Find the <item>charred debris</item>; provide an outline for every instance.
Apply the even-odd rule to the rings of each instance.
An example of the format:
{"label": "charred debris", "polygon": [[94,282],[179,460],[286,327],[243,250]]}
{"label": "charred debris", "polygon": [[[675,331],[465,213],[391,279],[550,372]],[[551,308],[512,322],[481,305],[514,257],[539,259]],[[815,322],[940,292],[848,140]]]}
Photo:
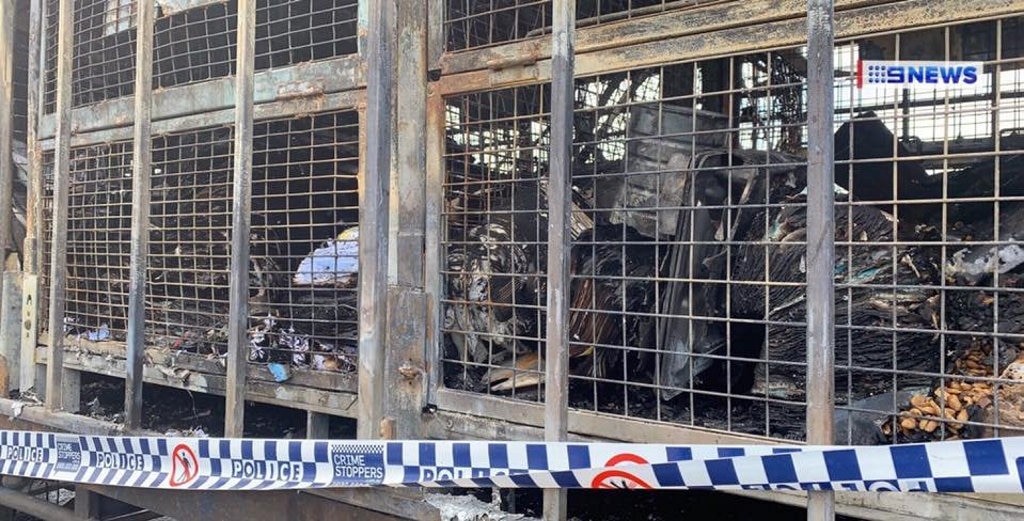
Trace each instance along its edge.
{"label": "charred debris", "polygon": [[[257,122],[254,147],[253,200],[250,255],[250,362],[269,364],[271,373],[281,381],[288,380],[292,367],[318,371],[354,372],[358,340],[358,121],[354,110],[292,119]],[[224,364],[228,337],[231,213],[231,128],[223,127],[154,137],[146,301],[146,348],[176,353],[188,353]],[[64,334],[79,346],[122,344],[126,339],[131,216],[131,143],[123,142],[74,148],[72,152],[67,265],[68,293]]]}
{"label": "charred debris", "polygon": [[[648,134],[633,142],[624,161],[599,165],[593,191],[585,181],[574,182],[570,332],[573,406],[642,416],[656,409],[690,417],[689,404],[711,424],[728,415],[733,421],[764,425],[765,402],[786,436],[800,435],[804,419],[805,361],[805,205],[806,170],[799,155],[732,148],[719,115],[694,112],[665,104],[659,107],[665,118],[682,118],[699,132],[674,139]],[[993,237],[993,203],[948,202],[943,227],[943,175],[928,175],[924,161],[914,159],[913,143],[901,142],[872,112],[858,114],[836,131],[836,365],[837,405],[856,405],[885,394],[891,411],[892,393],[934,386],[943,367],[951,367],[970,350],[971,337],[954,337],[942,347],[941,299],[945,299],[945,323],[962,330],[993,331],[992,290],[941,291],[944,276],[948,285],[991,288],[997,272],[999,289],[1021,287],[1024,257],[1018,245],[948,247],[943,266],[943,229],[948,241],[1020,241],[1024,214],[1021,202],[1001,202],[999,237]],[[447,221],[446,328],[446,385],[475,391],[531,397],[543,383],[546,213],[544,166],[529,162],[520,163],[509,183],[487,183],[495,173],[462,157],[450,162],[446,205],[465,214]],[[1024,195],[1024,153],[977,160],[947,174],[947,199]],[[999,333],[1020,333],[1024,318],[1019,293],[1002,296]],[[643,131],[643,120],[660,109],[656,105],[632,109],[632,130]],[[1002,135],[1000,150],[1024,150],[1024,136]],[[731,401],[685,391],[691,387],[751,399]],[[1015,345],[1000,348],[1003,367],[1016,356]],[[596,165],[576,166],[580,173],[593,174]]]}

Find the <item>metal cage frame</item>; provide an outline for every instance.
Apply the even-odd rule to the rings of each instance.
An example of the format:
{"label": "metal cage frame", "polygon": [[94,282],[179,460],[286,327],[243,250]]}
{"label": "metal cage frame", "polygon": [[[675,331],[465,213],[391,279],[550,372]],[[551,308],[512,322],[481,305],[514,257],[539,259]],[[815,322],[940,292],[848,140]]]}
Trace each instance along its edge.
{"label": "metal cage frame", "polygon": [[[259,71],[253,69],[256,0],[238,0],[237,74],[153,91],[154,9],[138,10],[139,28],[134,94],[72,107],[72,35],[63,34],[57,47],[55,112],[46,112],[47,1],[32,1],[29,80],[29,151],[32,180],[25,264],[20,279],[23,322],[28,325],[20,334],[19,379],[24,388],[33,387],[47,401],[41,424],[76,409],[80,371],[101,371],[102,355],[68,356],[61,341],[42,342],[39,333],[63,322],[63,303],[44,298],[43,289],[60,296],[66,287],[62,269],[44,273],[44,236],[66,234],[69,163],[71,148],[118,141],[134,142],[134,184],[149,182],[152,136],[234,123],[234,196],[250,201],[253,121],[342,110],[359,112],[359,227],[359,377],[330,383],[334,390],[282,386],[265,375],[256,379],[244,361],[247,312],[250,204],[234,205],[232,242],[231,316],[227,368],[220,381],[190,386],[144,363],[145,225],[149,200],[133,201],[128,330],[123,368],[102,370],[126,379],[127,431],[139,433],[142,381],[227,396],[226,434],[241,436],[246,399],[308,410],[309,436],[324,436],[328,415],[357,419],[359,438],[423,439],[613,440],[629,442],[734,444],[775,443],[777,439],[689,425],[678,425],[568,408],[568,360],[552,356],[541,369],[548,382],[560,382],[532,403],[444,387],[443,344],[446,98],[525,86],[551,85],[550,150],[571,151],[575,78],[807,45],[818,50],[855,37],[1004,17],[1024,11],[1024,0],[979,2],[967,9],[958,0],[878,0],[708,2],[702,0],[646,2],[653,8],[576,25],[574,0],[524,3],[551,5],[551,23],[500,42],[449,51],[445,6],[453,2],[358,1],[358,53]],[[832,195],[823,182],[808,187],[808,207],[825,212],[807,233],[821,239],[819,255],[808,263],[808,298],[827,312],[806,318],[811,336],[808,379],[830,391],[807,403],[808,442],[830,443],[833,437],[832,354],[826,347],[834,342],[832,255],[838,254],[831,231]],[[1018,516],[1024,504],[1020,499],[937,495],[921,496],[918,509],[894,497],[812,494],[809,515],[821,520],[834,512],[883,519],[953,519],[955,507],[969,505],[991,515]],[[564,356],[571,341],[562,334],[571,303],[563,290],[572,283],[565,257],[573,244],[548,234],[546,344]],[[570,179],[573,167],[568,154],[550,163],[549,230],[565,230],[572,217]],[[812,62],[809,126],[832,133],[832,62]],[[43,157],[55,154],[54,228],[43,230]],[[316,494],[367,507],[380,500],[380,492],[329,491]],[[545,518],[564,520],[567,496],[549,492],[545,502]],[[111,426],[64,418],[61,426],[98,432]],[[831,152],[821,151],[808,158],[808,168],[822,170],[832,162]],[[772,492],[774,501],[808,505],[805,494]],[[50,302],[49,324],[42,324],[41,301]],[[53,257],[64,258],[66,245],[54,240]],[[64,14],[57,25],[70,28],[74,18]],[[214,0],[191,0],[190,4],[207,5]],[[153,0],[136,0],[139,5],[153,7]],[[0,411],[13,406],[0,400]]]}

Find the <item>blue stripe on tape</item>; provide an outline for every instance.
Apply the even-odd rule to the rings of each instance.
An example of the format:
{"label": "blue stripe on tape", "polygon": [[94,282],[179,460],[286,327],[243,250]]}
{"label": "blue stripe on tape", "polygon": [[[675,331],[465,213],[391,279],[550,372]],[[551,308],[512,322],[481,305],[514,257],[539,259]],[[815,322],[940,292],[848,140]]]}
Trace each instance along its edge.
{"label": "blue stripe on tape", "polygon": [[421,443],[419,447],[419,464],[425,466],[436,466],[436,445],[432,443]]}
{"label": "blue stripe on tape", "polygon": [[852,450],[830,451],[825,453],[824,458],[830,481],[860,481],[862,477],[859,461],[856,451]]}
{"label": "blue stripe on tape", "polygon": [[470,444],[466,443],[457,443],[452,446],[453,456],[453,464],[457,467],[472,467],[471,448]]}
{"label": "blue stripe on tape", "polygon": [[731,459],[725,459],[721,460],[712,460],[706,461],[705,465],[712,484],[716,486],[734,485],[739,484],[739,480],[736,471],[734,463]]}
{"label": "blue stripe on tape", "polygon": [[798,481],[797,472],[791,454],[774,454],[776,455],[764,456],[762,459],[763,465],[767,479],[769,483],[792,483]]}
{"label": "blue stripe on tape", "polygon": [[964,442],[964,447],[970,474],[974,476],[1003,475],[1009,472],[1007,461],[1002,442],[998,440],[981,440]]}
{"label": "blue stripe on tape", "polygon": [[728,458],[740,456],[744,456],[746,451],[742,448],[718,448],[718,456],[721,458]]}
{"label": "blue stripe on tape", "polygon": [[687,447],[666,447],[666,456],[668,461],[688,461],[693,459],[693,452],[691,448]]}
{"label": "blue stripe on tape", "polygon": [[509,468],[508,449],[506,445],[497,443],[488,442],[487,446],[488,450],[488,455],[490,463],[490,467],[495,468]]}
{"label": "blue stripe on tape", "polygon": [[530,444],[526,446],[527,460],[527,469],[533,469],[544,470],[548,469],[548,453],[547,446],[539,444]]}
{"label": "blue stripe on tape", "polygon": [[572,469],[582,469],[589,468],[591,465],[590,453],[588,447],[580,445],[569,445],[567,448],[567,456],[569,467]]}
{"label": "blue stripe on tape", "polygon": [[681,487],[685,485],[685,481],[677,465],[663,464],[654,466],[654,473],[658,480],[658,483],[663,487]]}
{"label": "blue stripe on tape", "polygon": [[401,465],[403,460],[402,457],[402,445],[398,443],[388,443],[386,447],[386,463],[389,465]]}
{"label": "blue stripe on tape", "polygon": [[890,451],[893,459],[897,479],[903,479],[924,478],[931,477],[932,473],[927,454],[926,448],[922,445],[911,446],[900,446],[890,447]]}

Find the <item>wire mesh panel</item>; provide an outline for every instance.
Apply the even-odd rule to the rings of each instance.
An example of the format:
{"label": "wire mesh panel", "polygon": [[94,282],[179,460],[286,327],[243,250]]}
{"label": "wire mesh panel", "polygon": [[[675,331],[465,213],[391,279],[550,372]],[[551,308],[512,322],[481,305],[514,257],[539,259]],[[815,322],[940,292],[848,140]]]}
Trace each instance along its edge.
{"label": "wire mesh panel", "polygon": [[[257,4],[256,18],[255,69],[262,70],[357,53],[357,0],[296,0],[284,1],[260,0]],[[237,1],[229,0],[159,17],[156,21],[154,55],[154,86],[164,88],[233,75],[235,70],[235,48],[237,36]]]}
{"label": "wire mesh panel", "polygon": [[[549,143],[548,112],[550,89],[546,86],[531,86],[454,97],[447,100],[447,133],[443,256],[445,298],[443,305],[445,380],[448,386],[491,392],[501,391],[510,366],[522,371],[536,384],[543,376],[542,346],[544,317],[547,226],[546,203],[546,172]],[[521,397],[537,400],[537,393],[506,388]]]}
{"label": "wire mesh panel", "polygon": [[[226,354],[228,331],[232,182],[232,128],[219,127],[158,136],[154,137],[152,146],[153,162],[146,297],[146,319],[147,345],[186,351],[217,357]],[[255,253],[253,263],[261,263],[261,256]]]}
{"label": "wire mesh panel", "polygon": [[[804,438],[806,399],[817,383],[806,381],[806,136],[805,48],[794,47],[744,55],[688,62],[578,79],[576,88],[572,271],[570,299],[570,406],[576,409],[797,440]],[[863,37],[836,45],[836,315],[837,443],[884,443],[987,436],[1024,424],[1020,405],[1024,360],[1020,236],[1022,117],[1024,47],[1016,37],[1021,17]],[[543,321],[522,326],[492,298],[498,252],[529,246],[534,238],[515,238],[509,246],[490,238],[470,238],[489,264],[477,269],[477,285],[462,289],[451,284],[464,269],[448,250],[445,385],[482,392],[531,397],[542,375],[543,342],[510,342],[515,334],[544,339]],[[447,230],[450,245],[459,241],[452,225],[469,213],[463,172],[475,173],[475,193],[484,194],[510,181],[494,177],[494,164],[524,145],[497,144],[497,123],[513,126],[523,112],[516,90],[461,97],[449,106]],[[870,89],[858,75],[860,60],[982,61],[985,66],[975,82],[948,89]],[[459,340],[455,296],[476,291],[479,326]],[[518,110],[472,118],[480,101]],[[499,214],[492,199],[479,199],[483,223]],[[538,180],[515,182],[515,188],[545,183],[542,166]],[[466,344],[485,346],[475,360]],[[543,295],[542,281],[532,293]]]}
{"label": "wire mesh panel", "polygon": [[596,225],[574,241],[570,314],[571,406],[587,410],[764,435],[802,437],[804,396],[765,392],[764,375],[804,373],[803,343],[789,350],[804,334],[804,237],[801,232],[806,209],[801,193],[806,184],[806,167],[799,153],[803,142],[802,78],[796,73],[799,51],[780,51],[684,63],[578,80],[573,184],[589,197],[584,211]]}
{"label": "wire mesh panel", "polygon": [[[457,51],[483,47],[521,40],[545,34],[551,29],[551,0],[445,0],[445,19],[446,51]],[[699,0],[582,0],[577,2],[577,27],[583,27],[654,14],[699,3]]]}
{"label": "wire mesh panel", "polygon": [[349,110],[301,117],[257,122],[254,130],[253,221],[265,223],[266,233],[255,233],[253,251],[276,253],[264,263],[253,262],[253,278],[261,281],[250,300],[252,319],[250,360],[330,371],[355,371],[358,346],[358,202],[359,120],[357,112]]}
{"label": "wire mesh panel", "polygon": [[[840,414],[853,420],[840,425],[839,440],[859,443],[920,441],[990,436],[1002,429],[1024,428],[1021,412],[1021,348],[1024,338],[1021,285],[1022,257],[1019,246],[1024,191],[1024,116],[1024,47],[1017,36],[1024,18],[1012,18],[939,27],[861,39],[836,49],[837,67],[848,77],[837,85],[836,182],[847,192],[837,198],[837,221],[849,224],[837,231],[837,343],[837,391],[846,407]],[[982,61],[985,65],[976,82],[945,90],[858,90],[851,75],[860,60],[922,60],[942,62]],[[855,225],[869,214],[885,216],[873,228],[857,229]],[[865,346],[877,346],[872,357],[865,357]]]}
{"label": "wire mesh panel", "polygon": [[[131,142],[124,141],[105,144],[72,148],[70,164],[68,224],[65,272],[67,278],[64,331],[55,333],[90,342],[124,341],[126,332],[131,215]],[[52,231],[49,211],[52,205],[52,153],[46,158],[47,194],[44,204],[44,222],[45,226],[43,287],[48,288]],[[44,325],[49,303],[48,292],[43,290],[42,308]]]}
{"label": "wire mesh panel", "polygon": [[[73,41],[72,105],[76,107],[133,94],[134,84],[136,3],[132,0],[75,0],[74,5],[74,26],[75,34]],[[55,111],[56,95],[56,71],[58,44],[57,28],[59,16],[57,0],[49,0],[47,4],[46,43],[46,82],[44,106],[47,114]]]}
{"label": "wire mesh panel", "polygon": [[[211,2],[185,10],[180,9],[180,2],[156,2],[157,15],[154,33],[154,88],[165,88],[234,75],[237,19],[237,1]],[[357,0],[260,0],[257,5],[256,70],[262,70],[357,53]],[[76,0],[73,78],[74,107],[133,94],[134,85],[136,1],[130,0]],[[45,111],[50,114],[55,110],[58,6],[57,0],[49,0],[47,7]]]}

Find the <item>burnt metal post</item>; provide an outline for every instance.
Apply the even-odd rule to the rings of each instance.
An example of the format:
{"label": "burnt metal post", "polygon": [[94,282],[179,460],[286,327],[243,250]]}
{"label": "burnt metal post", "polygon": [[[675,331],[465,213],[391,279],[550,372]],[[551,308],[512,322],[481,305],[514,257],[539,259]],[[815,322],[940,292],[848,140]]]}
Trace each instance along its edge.
{"label": "burnt metal post", "polygon": [[45,401],[47,410],[54,411],[74,404],[64,404],[63,332],[65,309],[66,271],[69,189],[71,112],[72,90],[72,68],[74,27],[73,20],[74,0],[60,0],[59,9],[55,115],[57,122],[56,128],[52,209],[52,233],[50,261],[48,330],[49,334]]}
{"label": "burnt metal post", "polygon": [[238,15],[236,76],[235,81],[235,106],[231,251],[229,321],[225,431],[225,437],[242,437],[244,424],[244,410],[248,356],[249,290],[251,181],[254,114],[254,61],[256,0],[239,0],[237,10]]}
{"label": "burnt metal post", "polygon": [[[571,223],[571,186],[573,131],[575,46],[575,0],[555,0],[553,4],[552,29],[552,68],[550,176],[548,191],[548,265],[545,385],[545,441],[560,442],[567,438],[568,410],[568,313],[570,281]],[[564,520],[567,514],[567,496],[564,488],[544,491],[544,519],[551,521]]]}
{"label": "burnt metal post", "polygon": [[360,191],[360,213],[359,366],[358,382],[359,404],[358,438],[363,439],[376,439],[380,437],[384,410],[384,383],[385,355],[384,350],[387,322],[386,311],[388,274],[389,186],[392,158],[392,122],[394,102],[393,72],[396,11],[395,0],[368,0],[368,29],[366,51],[367,74],[366,151],[364,185]]}
{"label": "burnt metal post", "polygon": [[424,358],[427,333],[428,303],[423,288],[425,279],[424,230],[426,215],[426,159],[427,31],[428,4],[424,2],[395,2],[397,49],[394,59],[396,91],[402,96],[390,95],[394,101],[394,129],[390,137],[395,146],[395,174],[390,187],[397,196],[389,199],[395,213],[391,217],[398,228],[388,241],[394,241],[392,251],[395,268],[393,285],[388,288],[387,311],[388,322],[386,339],[384,384],[387,393],[383,400],[385,417],[393,424],[394,436],[401,439],[420,439],[422,427],[421,415],[424,405],[427,370]]}
{"label": "burnt metal post", "polygon": [[[808,0],[807,90],[808,108],[807,223],[807,374],[808,388],[815,391],[807,393],[807,443],[817,445],[829,445],[834,443],[834,296],[834,240],[835,236],[834,207],[835,200],[833,175],[834,161],[833,127],[834,111],[833,99],[834,71],[834,0]],[[807,520],[833,520],[835,515],[835,500],[832,491],[809,492]]]}
{"label": "burnt metal post", "polygon": [[16,251],[12,238],[12,201],[14,174],[13,169],[13,115],[14,25],[15,0],[0,0],[0,152],[0,213],[0,246],[3,250],[3,260],[5,261],[10,253]]}
{"label": "burnt metal post", "polygon": [[24,246],[23,282],[22,287],[22,316],[24,325],[22,331],[20,369],[20,383],[24,390],[32,388],[36,391],[43,382],[36,377],[35,349],[38,343],[39,315],[38,282],[41,269],[40,239],[42,235],[41,203],[43,196],[42,152],[38,142],[38,128],[41,115],[43,83],[40,72],[43,56],[43,23],[45,6],[43,0],[31,0],[30,5],[29,52],[27,86],[27,150],[29,161],[29,181],[27,189],[26,218],[26,234]]}
{"label": "burnt metal post", "polygon": [[137,37],[136,70],[134,96],[135,108],[133,153],[132,216],[131,227],[129,300],[128,309],[125,396],[125,424],[130,429],[136,429],[141,427],[145,339],[145,300],[149,223],[150,191],[150,178],[152,170],[151,137],[153,47],[155,16],[154,0],[138,0],[136,17]]}

